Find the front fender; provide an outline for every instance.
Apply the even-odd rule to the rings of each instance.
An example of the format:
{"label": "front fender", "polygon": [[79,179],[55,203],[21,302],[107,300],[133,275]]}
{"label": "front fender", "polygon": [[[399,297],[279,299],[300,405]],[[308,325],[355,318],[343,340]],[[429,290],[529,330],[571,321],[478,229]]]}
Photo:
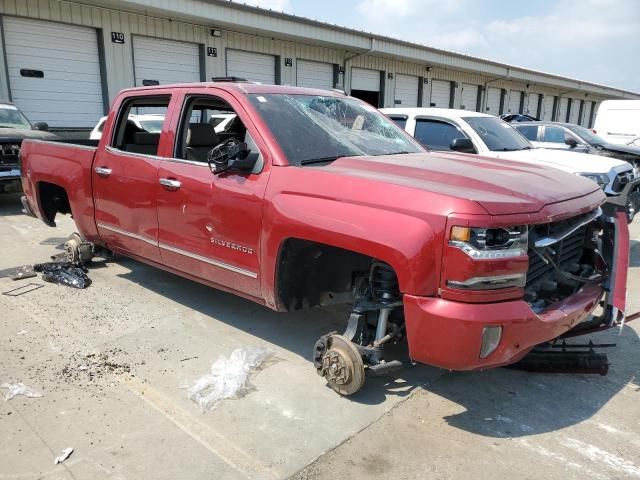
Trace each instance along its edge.
{"label": "front fender", "polygon": [[269,306],[276,309],[275,283],[278,254],[285,240],[294,238],[322,243],[376,258],[391,265],[397,274],[401,292],[407,294],[425,296],[435,295],[437,291],[445,219],[441,218],[441,225],[433,225],[425,219],[401,211],[385,209],[375,206],[343,202],[333,199],[290,193],[279,193],[271,199],[264,212],[264,224],[271,227],[263,233],[261,249],[263,272],[263,296]]}

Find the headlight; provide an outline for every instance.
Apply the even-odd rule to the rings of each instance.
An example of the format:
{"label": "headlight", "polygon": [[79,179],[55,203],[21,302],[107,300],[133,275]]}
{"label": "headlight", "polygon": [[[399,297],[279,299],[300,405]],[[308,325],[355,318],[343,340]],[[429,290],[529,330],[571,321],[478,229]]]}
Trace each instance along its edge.
{"label": "headlight", "polygon": [[609,179],[606,174],[594,173],[578,173],[578,175],[582,176],[591,180],[598,184],[603,190],[609,183]]}
{"label": "headlight", "polygon": [[455,226],[451,229],[449,245],[458,248],[474,259],[499,259],[515,257],[526,255],[528,247],[528,231],[527,226],[520,226],[500,228],[480,228]]}

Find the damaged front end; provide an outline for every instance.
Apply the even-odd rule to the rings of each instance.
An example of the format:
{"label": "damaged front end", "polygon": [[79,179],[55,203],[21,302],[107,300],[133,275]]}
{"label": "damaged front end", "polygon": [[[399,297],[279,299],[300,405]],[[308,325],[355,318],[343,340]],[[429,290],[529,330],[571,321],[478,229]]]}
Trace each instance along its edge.
{"label": "damaged front end", "polygon": [[629,258],[629,234],[625,206],[612,203],[607,203],[601,207],[585,214],[565,220],[530,227],[528,252],[529,262],[524,298],[536,313],[541,313],[552,305],[569,297],[588,285],[599,285],[603,290],[603,315],[576,326],[574,330],[582,329],[585,323],[611,327],[623,321],[626,297],[626,280]]}

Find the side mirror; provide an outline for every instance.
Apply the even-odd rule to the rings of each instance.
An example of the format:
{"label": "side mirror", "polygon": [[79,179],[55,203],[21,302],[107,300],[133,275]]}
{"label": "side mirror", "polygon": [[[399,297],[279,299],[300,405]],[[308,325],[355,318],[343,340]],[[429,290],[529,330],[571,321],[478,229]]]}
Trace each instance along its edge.
{"label": "side mirror", "polygon": [[228,172],[251,173],[256,165],[259,155],[250,151],[246,143],[239,143],[234,140],[229,140],[211,150],[208,156],[209,167],[213,174],[217,175]]}
{"label": "side mirror", "polygon": [[577,141],[573,138],[567,135],[565,135],[564,143],[570,147],[570,148],[574,148],[578,145]]}
{"label": "side mirror", "polygon": [[46,131],[48,132],[49,131],[49,127],[47,123],[45,122],[36,122],[33,126],[35,130]]}
{"label": "side mirror", "polygon": [[474,146],[471,140],[467,138],[462,137],[460,138],[456,138],[451,141],[450,148],[451,150],[463,153],[475,153],[476,151]]}

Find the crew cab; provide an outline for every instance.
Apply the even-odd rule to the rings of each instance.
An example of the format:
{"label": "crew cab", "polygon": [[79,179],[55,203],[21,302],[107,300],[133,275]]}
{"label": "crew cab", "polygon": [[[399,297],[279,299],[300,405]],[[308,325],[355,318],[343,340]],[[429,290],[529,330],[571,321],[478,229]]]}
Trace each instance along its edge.
{"label": "crew cab", "polygon": [[541,148],[536,148],[511,125],[496,117],[486,114],[462,110],[430,108],[389,108],[381,110],[399,124],[422,144],[433,150],[446,151],[455,151],[523,162],[532,162],[553,167],[591,179],[598,184],[609,197],[616,197],[616,203],[622,199],[627,209],[628,218],[631,222],[640,205],[640,178],[636,178],[633,166],[628,162],[609,157]]}
{"label": "crew cab", "polygon": [[[338,92],[243,82],[214,82],[137,88],[122,91],[114,102],[97,147],[26,140],[21,151],[25,208],[52,227],[58,214],[72,214],[83,240],[214,287],[234,293],[281,312],[341,302],[352,307],[344,334],[327,333],[313,347],[314,366],[334,390],[346,396],[361,389],[366,373],[381,373],[396,366],[384,356],[385,344],[407,340],[411,360],[450,369],[469,370],[496,367],[516,362],[537,345],[571,332],[618,326],[624,317],[629,238],[625,214],[605,203],[605,196],[594,182],[544,166],[478,156],[471,162],[465,154],[429,152],[372,106]],[[131,111],[164,113],[164,121],[160,133],[142,131],[127,119]],[[209,118],[225,114],[235,114],[234,127],[217,134]],[[602,304],[602,314],[589,317]]]}
{"label": "crew cab", "polygon": [[32,124],[18,108],[10,102],[0,101],[0,192],[14,192],[19,191],[21,183],[19,160],[19,152],[22,141],[27,138],[52,140],[58,137],[48,131],[48,125],[43,122]]}

